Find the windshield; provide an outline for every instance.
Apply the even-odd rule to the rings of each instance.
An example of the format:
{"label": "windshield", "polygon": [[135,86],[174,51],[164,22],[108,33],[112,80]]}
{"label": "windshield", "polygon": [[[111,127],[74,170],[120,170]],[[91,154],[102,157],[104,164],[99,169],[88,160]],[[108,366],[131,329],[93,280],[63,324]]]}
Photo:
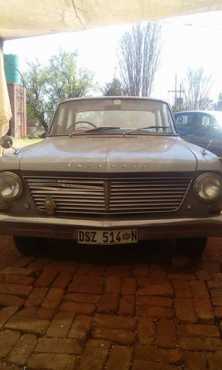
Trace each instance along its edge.
{"label": "windshield", "polygon": [[100,134],[106,132],[106,134],[133,133],[138,134],[142,133],[158,135],[174,135],[171,115],[167,104],[157,101],[138,99],[84,99],[77,101],[70,101],[60,104],[54,118],[51,131],[51,135],[56,136],[82,134]]}

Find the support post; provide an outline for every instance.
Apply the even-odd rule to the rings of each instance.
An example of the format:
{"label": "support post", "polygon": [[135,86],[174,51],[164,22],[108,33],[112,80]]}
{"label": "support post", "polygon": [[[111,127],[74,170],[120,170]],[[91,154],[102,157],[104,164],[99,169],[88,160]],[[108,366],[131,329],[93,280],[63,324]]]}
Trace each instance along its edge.
{"label": "support post", "polygon": [[1,137],[7,134],[9,127],[9,122],[12,116],[11,108],[10,103],[5,73],[4,68],[3,44],[3,40],[4,39],[0,38],[0,137]]}
{"label": "support post", "polygon": [[[2,38],[0,38],[0,56],[2,52],[3,55],[3,50],[4,42]],[[0,158],[3,154],[3,149],[1,145],[0,148]]]}

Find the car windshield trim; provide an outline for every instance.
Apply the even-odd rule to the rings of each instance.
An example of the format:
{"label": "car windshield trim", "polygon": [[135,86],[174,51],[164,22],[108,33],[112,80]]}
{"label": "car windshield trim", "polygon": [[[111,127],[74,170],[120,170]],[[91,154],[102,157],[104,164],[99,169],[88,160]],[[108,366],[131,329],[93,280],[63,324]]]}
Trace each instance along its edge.
{"label": "car windshield trim", "polygon": [[[111,132],[107,132],[110,130],[104,130],[93,132],[89,132],[88,130],[84,131],[81,131],[77,133],[71,134],[59,134],[55,135],[53,134],[46,136],[49,137],[70,137],[70,138],[82,136],[100,136],[104,135],[115,136],[131,136],[135,135],[146,136],[179,136],[179,134],[172,131],[170,132],[162,132],[160,133],[147,131],[145,130],[135,130],[136,131],[134,132],[128,132],[130,131],[122,128],[115,130],[118,131],[114,133],[115,129],[109,131],[113,131]],[[133,130],[131,130],[131,131],[135,131]]]}

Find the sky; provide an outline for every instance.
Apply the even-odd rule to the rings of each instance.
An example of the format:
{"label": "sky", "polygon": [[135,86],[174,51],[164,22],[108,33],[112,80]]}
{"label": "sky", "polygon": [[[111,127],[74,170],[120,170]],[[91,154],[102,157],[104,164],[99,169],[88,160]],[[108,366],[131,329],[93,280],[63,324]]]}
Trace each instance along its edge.
{"label": "sky", "polygon": [[[183,17],[177,17],[161,21],[162,30],[161,43],[161,55],[159,67],[156,75],[154,87],[152,93],[152,97],[159,98],[166,100],[172,104],[173,102],[173,94],[168,91],[174,89],[175,79],[176,74],[179,80],[183,78],[188,68],[204,68],[207,74],[212,75],[212,87],[210,93],[210,97],[215,101],[220,91],[222,93],[222,53],[221,49],[222,31],[222,11],[220,12],[213,12]],[[114,75],[118,76],[118,47],[120,39],[124,32],[132,26],[127,24],[72,33],[63,33],[52,35],[30,38],[7,41],[4,48],[4,52],[16,54],[19,56],[21,72],[25,71],[28,62],[38,59],[41,63],[45,64],[51,56],[55,54],[61,49],[68,51],[78,51],[79,59],[79,66],[88,69],[94,73],[96,82],[101,86],[110,81]]]}

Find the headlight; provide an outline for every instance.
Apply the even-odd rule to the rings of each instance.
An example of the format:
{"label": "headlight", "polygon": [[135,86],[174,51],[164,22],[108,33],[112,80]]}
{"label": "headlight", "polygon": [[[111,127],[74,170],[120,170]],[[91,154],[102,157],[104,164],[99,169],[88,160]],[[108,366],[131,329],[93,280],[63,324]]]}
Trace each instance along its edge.
{"label": "headlight", "polygon": [[216,174],[208,173],[206,173],[201,175],[195,180],[194,185],[194,190],[197,195],[202,199],[206,201],[214,201],[218,199],[222,194],[222,180],[220,176]]}
{"label": "headlight", "polygon": [[21,195],[22,191],[22,182],[19,176],[12,172],[6,172],[0,172],[0,197],[4,200],[12,200],[17,198]]}

